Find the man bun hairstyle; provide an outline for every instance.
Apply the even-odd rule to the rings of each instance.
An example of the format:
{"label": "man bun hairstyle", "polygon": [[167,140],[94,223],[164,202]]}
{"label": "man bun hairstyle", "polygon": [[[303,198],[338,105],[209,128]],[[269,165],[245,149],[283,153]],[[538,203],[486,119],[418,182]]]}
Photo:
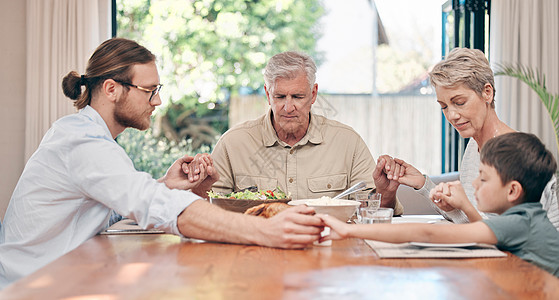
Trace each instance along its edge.
{"label": "man bun hairstyle", "polygon": [[539,202],[542,194],[545,187],[556,171],[557,165],[555,159],[551,153],[535,135],[527,133],[516,132],[501,135],[491,139],[483,146],[480,154],[481,162],[487,165],[494,167],[499,175],[503,184],[515,180],[520,183],[524,191],[524,202]]}
{"label": "man bun hairstyle", "polygon": [[79,74],[75,71],[71,71],[70,73],[63,78],[62,86],[64,94],[69,98],[73,100],[78,100],[82,92],[81,87],[82,86],[81,82],[81,78]]}
{"label": "man bun hairstyle", "polygon": [[[126,82],[130,82],[133,75],[131,72],[132,67],[137,64],[145,64],[155,61],[155,56],[148,50],[134,41],[122,38],[112,38],[99,45],[88,61],[85,75],[80,75],[74,71],[69,72],[62,80],[62,88],[65,95],[72,100],[76,100],[74,104],[77,109],[81,109],[90,104],[93,93],[100,88],[106,79],[113,79]],[[128,90],[128,87],[124,87]]]}

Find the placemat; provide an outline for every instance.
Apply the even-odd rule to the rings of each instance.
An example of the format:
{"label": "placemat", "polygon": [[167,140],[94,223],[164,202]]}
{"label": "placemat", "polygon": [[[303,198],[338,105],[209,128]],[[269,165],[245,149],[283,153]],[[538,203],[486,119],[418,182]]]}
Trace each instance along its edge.
{"label": "placemat", "polygon": [[427,248],[415,246],[408,243],[395,244],[370,240],[364,240],[381,258],[470,258],[493,257],[506,257],[505,253],[499,250],[494,245],[478,244],[474,246],[462,248],[441,247],[437,248]]}
{"label": "placemat", "polygon": [[114,224],[105,230],[100,233],[101,235],[124,234],[161,234],[166,232],[156,229],[142,229],[134,220],[130,219],[124,219]]}

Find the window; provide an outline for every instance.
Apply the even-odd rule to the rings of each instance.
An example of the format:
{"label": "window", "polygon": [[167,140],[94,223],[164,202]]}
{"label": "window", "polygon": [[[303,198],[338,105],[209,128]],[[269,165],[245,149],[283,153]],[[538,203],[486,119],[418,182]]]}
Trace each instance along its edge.
{"label": "window", "polygon": [[[452,49],[456,47],[465,47],[478,49],[485,52],[489,47],[488,43],[489,39],[489,22],[490,0],[447,0],[442,7],[442,21],[443,25],[442,38],[443,43],[442,52],[443,57]],[[441,113],[442,117],[442,173],[454,171],[458,171],[461,159],[468,141],[460,136],[457,132]]]}
{"label": "window", "polygon": [[403,158],[427,174],[439,174],[441,169],[441,114],[432,89],[429,85],[427,73],[430,67],[440,60],[440,15],[442,0],[417,1],[411,0],[283,1],[192,1],[186,2],[134,0],[115,0],[118,23],[117,35],[137,40],[156,54],[164,88],[160,94],[166,103],[159,108],[154,131],[176,143],[187,140],[193,151],[199,151],[197,147],[211,148],[217,137],[232,125],[261,115],[268,107],[262,92],[263,81],[261,71],[270,55],[287,50],[301,50],[313,56],[318,65],[319,100],[313,107],[313,111],[351,126],[359,132],[375,157],[385,154]]}

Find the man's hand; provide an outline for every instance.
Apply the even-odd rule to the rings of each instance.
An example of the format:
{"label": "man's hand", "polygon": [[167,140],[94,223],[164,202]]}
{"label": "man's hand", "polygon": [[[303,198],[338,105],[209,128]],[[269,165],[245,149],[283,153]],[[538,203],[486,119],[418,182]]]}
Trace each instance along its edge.
{"label": "man's hand", "polygon": [[314,215],[314,209],[303,205],[289,208],[268,219],[260,217],[230,212],[211,204],[207,201],[200,199],[189,205],[177,218],[177,225],[181,234],[188,237],[213,241],[246,244],[254,244],[264,246],[282,248],[303,248],[314,242],[319,240],[323,227],[321,219]]}
{"label": "man's hand", "polygon": [[183,163],[182,166],[183,172],[187,175],[190,182],[195,182],[199,180],[203,168],[206,172],[209,166],[213,166],[213,160],[209,154],[206,153],[196,154],[196,155],[191,162]]}
{"label": "man's hand", "polygon": [[271,218],[265,220],[264,225],[259,229],[262,240],[256,243],[272,247],[287,248],[303,248],[320,239],[320,234],[323,229],[323,224],[320,218],[314,215],[314,209],[303,205],[299,205],[285,210],[276,215]]}
{"label": "man's hand", "polygon": [[166,186],[171,189],[179,189],[186,190],[192,188],[195,184],[188,179],[188,175],[185,171],[183,165],[187,165],[193,161],[194,157],[186,155],[176,160],[176,161],[170,166],[165,175],[157,180],[160,182],[165,183]]}
{"label": "man's hand", "polygon": [[207,198],[207,192],[212,189],[213,184],[219,180],[219,175],[217,171],[213,165],[213,161],[209,154],[204,154],[204,156],[200,159],[205,163],[201,163],[199,167],[202,175],[203,172],[204,176],[203,179],[198,181],[198,185],[192,188],[192,192],[193,192],[201,197]]}
{"label": "man's hand", "polygon": [[396,203],[396,192],[399,186],[399,182],[388,177],[387,170],[391,170],[397,174],[401,174],[405,170],[401,170],[399,165],[394,163],[393,159],[387,155],[383,155],[378,158],[376,166],[373,172],[373,179],[375,183],[376,189],[378,193],[382,194],[381,203],[381,207],[389,207],[394,208]]}
{"label": "man's hand", "polygon": [[[198,154],[194,157],[186,155],[176,160],[168,170],[166,174],[161,178],[158,181],[166,184],[166,186],[172,189],[180,189],[185,190],[197,188],[201,185],[205,186],[213,184],[219,177],[218,175],[216,180],[215,178],[217,173],[213,167],[213,161],[209,154]],[[206,180],[209,175],[213,179]]]}
{"label": "man's hand", "polygon": [[[399,185],[396,174],[399,176],[403,175],[405,170],[401,168],[401,166],[395,163],[391,157],[387,155],[383,155],[378,158],[376,166],[373,172],[373,177],[377,191],[384,195],[383,191],[386,192],[395,193]],[[393,177],[397,179],[392,180]]]}

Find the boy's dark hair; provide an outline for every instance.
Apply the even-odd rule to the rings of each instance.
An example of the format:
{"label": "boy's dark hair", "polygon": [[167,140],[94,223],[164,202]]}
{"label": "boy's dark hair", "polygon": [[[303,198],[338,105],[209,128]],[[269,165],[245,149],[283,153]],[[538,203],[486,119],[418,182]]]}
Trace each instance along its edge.
{"label": "boy's dark hair", "polygon": [[556,171],[557,165],[553,156],[536,136],[532,134],[519,132],[514,132],[501,135],[491,139],[483,146],[480,155],[482,163],[494,167],[499,175],[503,185],[515,179],[520,183],[524,191],[524,202],[539,202],[543,191],[548,182]]}

